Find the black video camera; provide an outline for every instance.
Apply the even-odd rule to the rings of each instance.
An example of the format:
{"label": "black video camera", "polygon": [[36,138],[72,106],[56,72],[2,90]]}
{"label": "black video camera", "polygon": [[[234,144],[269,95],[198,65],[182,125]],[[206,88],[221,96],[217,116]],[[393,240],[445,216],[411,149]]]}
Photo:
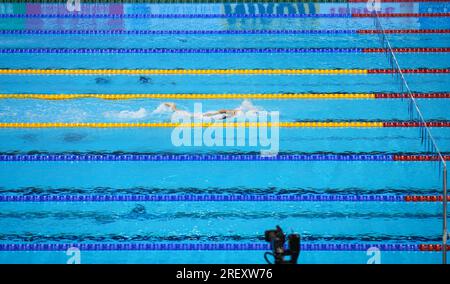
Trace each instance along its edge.
{"label": "black video camera", "polygon": [[[265,231],[265,240],[271,244],[271,248],[272,252],[267,252],[264,254],[264,258],[268,264],[297,264],[297,260],[300,253],[300,234],[290,234],[287,236],[288,240],[288,246],[286,250],[284,245],[286,240],[286,237],[282,229],[277,225],[275,230],[269,230]],[[273,256],[275,261],[273,263],[269,261],[268,256],[269,255]],[[285,256],[290,256],[290,260],[285,260]]]}

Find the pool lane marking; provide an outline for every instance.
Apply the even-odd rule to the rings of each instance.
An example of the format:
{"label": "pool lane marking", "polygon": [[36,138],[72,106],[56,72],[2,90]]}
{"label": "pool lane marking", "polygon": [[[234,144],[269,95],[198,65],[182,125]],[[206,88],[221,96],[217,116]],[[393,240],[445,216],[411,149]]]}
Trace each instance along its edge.
{"label": "pool lane marking", "polygon": [[[385,32],[383,33],[392,34],[431,34],[450,33],[450,29],[388,29],[383,31]],[[356,30],[356,33],[361,34],[379,34],[383,32],[380,30]]]}
{"label": "pool lane marking", "polygon": [[[379,2],[386,3],[408,3],[435,2],[449,2],[449,0],[379,0]],[[367,1],[365,0],[343,0],[341,1],[345,1],[348,3],[367,3]],[[309,1],[307,0],[298,0],[298,2],[305,1]],[[295,0],[288,0],[285,2],[293,1],[297,1]],[[276,1],[283,1],[281,0],[273,0]],[[313,3],[316,0],[312,0]],[[212,1],[216,1],[214,0],[209,0]],[[265,1],[267,0],[262,0]],[[194,1],[196,0],[192,0]],[[199,0],[201,1],[203,0]],[[244,1],[246,0],[242,0]],[[330,0],[332,1],[334,0]],[[339,1],[341,0],[337,0]]]}
{"label": "pool lane marking", "polygon": [[[182,243],[178,242],[113,242],[112,243],[98,242],[68,243],[39,243],[28,242],[24,243],[0,243],[0,251],[65,251],[69,248],[76,247],[82,251],[192,251],[222,251],[263,250],[265,251],[270,250],[270,245],[266,242],[212,242],[208,243],[202,242],[186,242]],[[427,252],[438,252],[442,250],[442,245],[434,243],[423,243],[419,244],[415,243],[365,243],[361,242],[355,243],[309,243],[301,242],[301,251],[361,251],[366,252],[368,249],[376,247],[383,251],[391,251],[414,252],[420,251]],[[450,245],[447,245],[447,249],[450,250]]]}
{"label": "pool lane marking", "polygon": [[[303,34],[307,35],[326,34],[336,35],[339,34],[378,34],[382,32],[378,30],[28,30],[24,29],[22,30],[0,30],[0,35],[296,35]],[[384,30],[385,33],[394,34],[446,34],[450,33],[450,29],[392,29],[390,30]]]}
{"label": "pool lane marking", "polygon": [[[387,69],[0,69],[0,75],[355,75],[378,74],[390,74],[397,73],[397,70]],[[417,69],[402,69],[403,74],[446,74],[450,73],[450,68],[421,68]]]}
{"label": "pool lane marking", "polygon": [[[203,54],[230,53],[234,54],[249,53],[383,53],[388,50],[381,48],[293,48],[269,47],[267,48],[0,48],[0,54],[163,54],[186,53]],[[440,47],[442,48],[393,48],[393,51],[397,53],[445,53],[450,52],[450,48]]]}
{"label": "pool lane marking", "polygon": [[[421,154],[313,154],[279,154],[275,156],[262,156],[258,154],[116,154],[88,153],[84,154],[74,153],[63,153],[61,154],[0,154],[0,162],[172,162],[248,162],[252,161],[267,162],[275,161],[294,162],[316,162],[320,161],[329,162],[431,162],[440,161],[439,155]],[[443,155],[444,160],[450,160],[450,155]]]}
{"label": "pool lane marking", "polygon": [[[353,194],[349,195],[321,194],[305,194],[301,195],[283,194],[125,194],[127,195],[120,194],[108,195],[104,194],[100,195],[74,194],[70,195],[65,194],[61,195],[0,195],[0,202],[134,202],[138,201],[143,202],[236,202],[245,202],[416,202],[442,202],[443,198],[442,195],[396,195],[366,194],[361,195]],[[450,195],[447,199],[450,200]]]}
{"label": "pool lane marking", "polygon": [[321,74],[353,74],[357,75],[370,73],[365,69],[0,69],[0,75],[298,75]]}
{"label": "pool lane marking", "polygon": [[[281,100],[298,99],[383,99],[394,99],[409,98],[409,94],[401,93],[261,93],[247,94],[243,93],[219,94],[198,93],[188,94],[190,93],[182,94],[158,94],[153,94],[0,94],[0,99],[30,99],[53,100],[91,99],[116,100],[147,99],[206,99],[277,99]],[[446,99],[450,98],[450,93],[417,93],[412,95],[418,99]]]}
{"label": "pool lane marking", "polygon": [[[211,13],[203,14],[172,14],[168,13],[162,14],[137,13],[121,14],[86,14],[80,13],[76,14],[52,13],[36,13],[18,14],[7,13],[3,14],[0,14],[0,19],[35,18],[82,19],[166,19],[184,19],[233,18],[369,18],[374,16],[370,13],[332,13],[328,14],[322,13],[291,13],[287,14],[279,13],[258,13],[250,14],[226,13],[215,14]],[[428,17],[450,17],[450,13],[440,12],[436,13],[381,13],[377,15],[380,17],[390,18],[403,17],[421,18]]]}
{"label": "pool lane marking", "polygon": [[[426,125],[423,122],[411,121],[340,121],[336,122],[312,121],[307,121],[303,122],[199,122],[185,123],[163,122],[6,122],[0,123],[0,128],[174,128],[217,127],[227,128],[232,127],[269,127],[292,128],[397,128],[407,128],[422,127]],[[429,127],[450,127],[450,121],[430,121],[425,123]]]}
{"label": "pool lane marking", "polygon": [[[186,3],[190,4],[195,3],[226,3],[230,0],[86,0],[83,2],[88,4],[93,3],[157,3]],[[317,3],[366,3],[366,0],[261,0],[258,2],[293,3],[310,3],[308,2]],[[31,3],[52,3],[56,4],[61,3],[66,4],[66,0],[0,0],[0,3],[24,3],[22,2]],[[404,3],[425,2],[448,2],[448,0],[380,0],[380,2],[389,3],[393,3],[400,2]],[[254,3],[254,0],[236,0],[237,3]]]}
{"label": "pool lane marking", "polygon": [[[443,53],[450,52],[450,48],[408,48],[404,47],[406,48],[392,48],[393,52],[398,53]],[[388,51],[388,49],[382,48],[362,48],[362,52],[365,53],[384,53]]]}
{"label": "pool lane marking", "polygon": [[369,70],[363,69],[0,69],[0,75],[287,75],[322,74],[367,74]]}
{"label": "pool lane marking", "polygon": [[[262,93],[248,94],[236,93],[234,94],[0,94],[0,99],[32,99],[55,100],[63,100],[78,99],[91,98],[109,100],[146,99],[375,99],[378,94],[362,93],[345,94],[337,93]],[[441,93],[433,96],[435,97],[450,98],[450,94]],[[406,98],[408,94],[398,94],[399,98],[402,97]],[[393,98],[397,96],[397,94],[392,94]]]}
{"label": "pool lane marking", "polygon": [[[450,17],[450,13],[377,13],[378,18],[379,17]],[[351,17],[360,17],[362,18],[373,17],[373,14],[369,13],[353,13],[352,12]]]}
{"label": "pool lane marking", "polygon": [[[183,123],[161,122],[138,122],[134,123],[126,122],[74,122],[70,123],[62,122],[50,122],[46,123],[38,122],[28,122],[4,123],[0,123],[0,128],[166,128],[183,127],[187,128],[202,127],[262,127],[311,128],[335,127],[340,128],[366,127],[369,128],[379,128],[384,127],[384,122],[358,122],[354,121],[342,122],[322,122],[318,121],[316,122],[236,122],[215,122]],[[450,121],[442,124],[450,128]]]}
{"label": "pool lane marking", "polygon": [[[69,54],[145,54],[178,53],[359,53],[364,52],[362,48],[295,48],[273,47],[269,47],[265,48],[0,48],[0,53],[3,54],[17,53],[21,54],[32,53],[36,53]],[[441,51],[434,51],[430,50],[429,52],[446,52],[450,52],[450,48],[446,51],[445,48],[441,48]]]}

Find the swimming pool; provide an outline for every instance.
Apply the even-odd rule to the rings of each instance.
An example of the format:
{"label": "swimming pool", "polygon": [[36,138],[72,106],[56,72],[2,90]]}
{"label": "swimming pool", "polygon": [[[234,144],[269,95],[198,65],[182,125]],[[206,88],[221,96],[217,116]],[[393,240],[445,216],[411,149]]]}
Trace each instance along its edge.
{"label": "swimming pool", "polygon": [[[421,135],[421,127],[409,108],[409,100],[391,66],[378,37],[379,33],[364,1],[251,2],[199,1],[167,3],[155,0],[102,2],[82,1],[80,12],[67,12],[65,1],[32,1],[4,0],[0,5],[0,263],[75,263],[73,250],[80,250],[80,263],[264,263],[263,253],[269,249],[264,240],[264,231],[279,225],[287,231],[301,233],[303,246],[298,263],[366,263],[375,257],[371,250],[380,250],[380,263],[442,263],[442,168]],[[380,20],[408,83],[442,153],[450,159],[450,97],[448,88],[450,29],[448,2],[411,1],[381,2]],[[174,143],[173,105],[181,113],[192,114],[200,102],[203,114],[223,109],[232,112],[279,112],[279,121],[273,117],[266,123],[272,136],[277,134],[278,155],[262,155],[269,146],[249,143],[250,137],[260,137],[245,123],[243,144],[237,144],[239,134],[230,137],[225,130],[216,141],[224,142],[210,146],[202,140],[207,124],[197,138],[193,132],[188,140],[192,145]],[[237,116],[223,118],[220,123],[236,123]]]}

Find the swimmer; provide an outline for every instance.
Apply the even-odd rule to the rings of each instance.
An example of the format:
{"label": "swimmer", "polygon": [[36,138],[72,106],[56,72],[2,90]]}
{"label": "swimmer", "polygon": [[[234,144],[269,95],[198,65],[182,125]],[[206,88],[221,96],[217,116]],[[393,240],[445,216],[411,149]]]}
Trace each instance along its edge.
{"label": "swimmer", "polygon": [[234,117],[240,112],[242,111],[238,110],[229,110],[224,109],[213,112],[209,112],[204,114],[205,117],[213,117],[216,119],[225,119]]}
{"label": "swimmer", "polygon": [[[210,117],[214,119],[221,120],[222,120],[236,116],[240,110],[233,110],[221,109],[221,110],[203,113],[202,116],[206,117]],[[190,114],[187,112],[178,110],[175,104],[176,103],[166,103],[166,106],[170,108],[173,111],[179,114],[183,115]]]}
{"label": "swimmer", "polygon": [[185,117],[193,117],[193,115],[187,111],[181,110],[178,109],[175,103],[169,102],[167,102],[162,104],[152,113],[161,113],[172,112],[172,118]]}
{"label": "swimmer", "polygon": [[218,120],[222,120],[242,115],[245,112],[257,113],[259,111],[248,101],[244,101],[242,105],[235,109],[219,109],[221,110],[207,112],[199,115],[194,113],[193,114],[187,111],[181,110],[178,109],[176,104],[172,102],[166,102],[160,105],[153,113],[157,113],[172,112],[174,117],[193,117],[200,116],[198,118],[207,117]]}
{"label": "swimmer", "polygon": [[168,108],[174,112],[178,110],[175,103],[169,102],[168,103],[164,103],[163,105]]}
{"label": "swimmer", "polygon": [[142,76],[140,76],[139,81],[140,83],[145,84],[152,83],[152,79],[148,77]]}

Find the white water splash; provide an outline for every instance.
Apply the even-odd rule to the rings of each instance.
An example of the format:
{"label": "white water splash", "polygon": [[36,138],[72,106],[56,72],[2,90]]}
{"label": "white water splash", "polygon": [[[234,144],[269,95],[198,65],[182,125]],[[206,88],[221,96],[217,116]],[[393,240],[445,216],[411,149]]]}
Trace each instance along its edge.
{"label": "white water splash", "polygon": [[148,111],[144,108],[139,108],[139,110],[135,111],[124,110],[122,111],[112,111],[106,112],[105,111],[104,116],[108,118],[121,119],[141,119],[146,117],[149,115]]}
{"label": "white water splash", "polygon": [[148,117],[174,120],[182,118],[199,118],[197,119],[207,118],[215,120],[222,120],[227,118],[243,116],[247,113],[251,112],[256,113],[264,110],[261,108],[253,105],[251,101],[245,99],[239,106],[232,110],[234,115],[224,114],[217,110],[213,110],[202,113],[189,112],[189,111],[178,109],[176,104],[172,102],[168,102],[162,103],[151,112],[142,107],[135,111],[126,110],[120,111],[113,111],[105,112],[104,115],[107,118],[127,120],[138,119],[142,119]]}

